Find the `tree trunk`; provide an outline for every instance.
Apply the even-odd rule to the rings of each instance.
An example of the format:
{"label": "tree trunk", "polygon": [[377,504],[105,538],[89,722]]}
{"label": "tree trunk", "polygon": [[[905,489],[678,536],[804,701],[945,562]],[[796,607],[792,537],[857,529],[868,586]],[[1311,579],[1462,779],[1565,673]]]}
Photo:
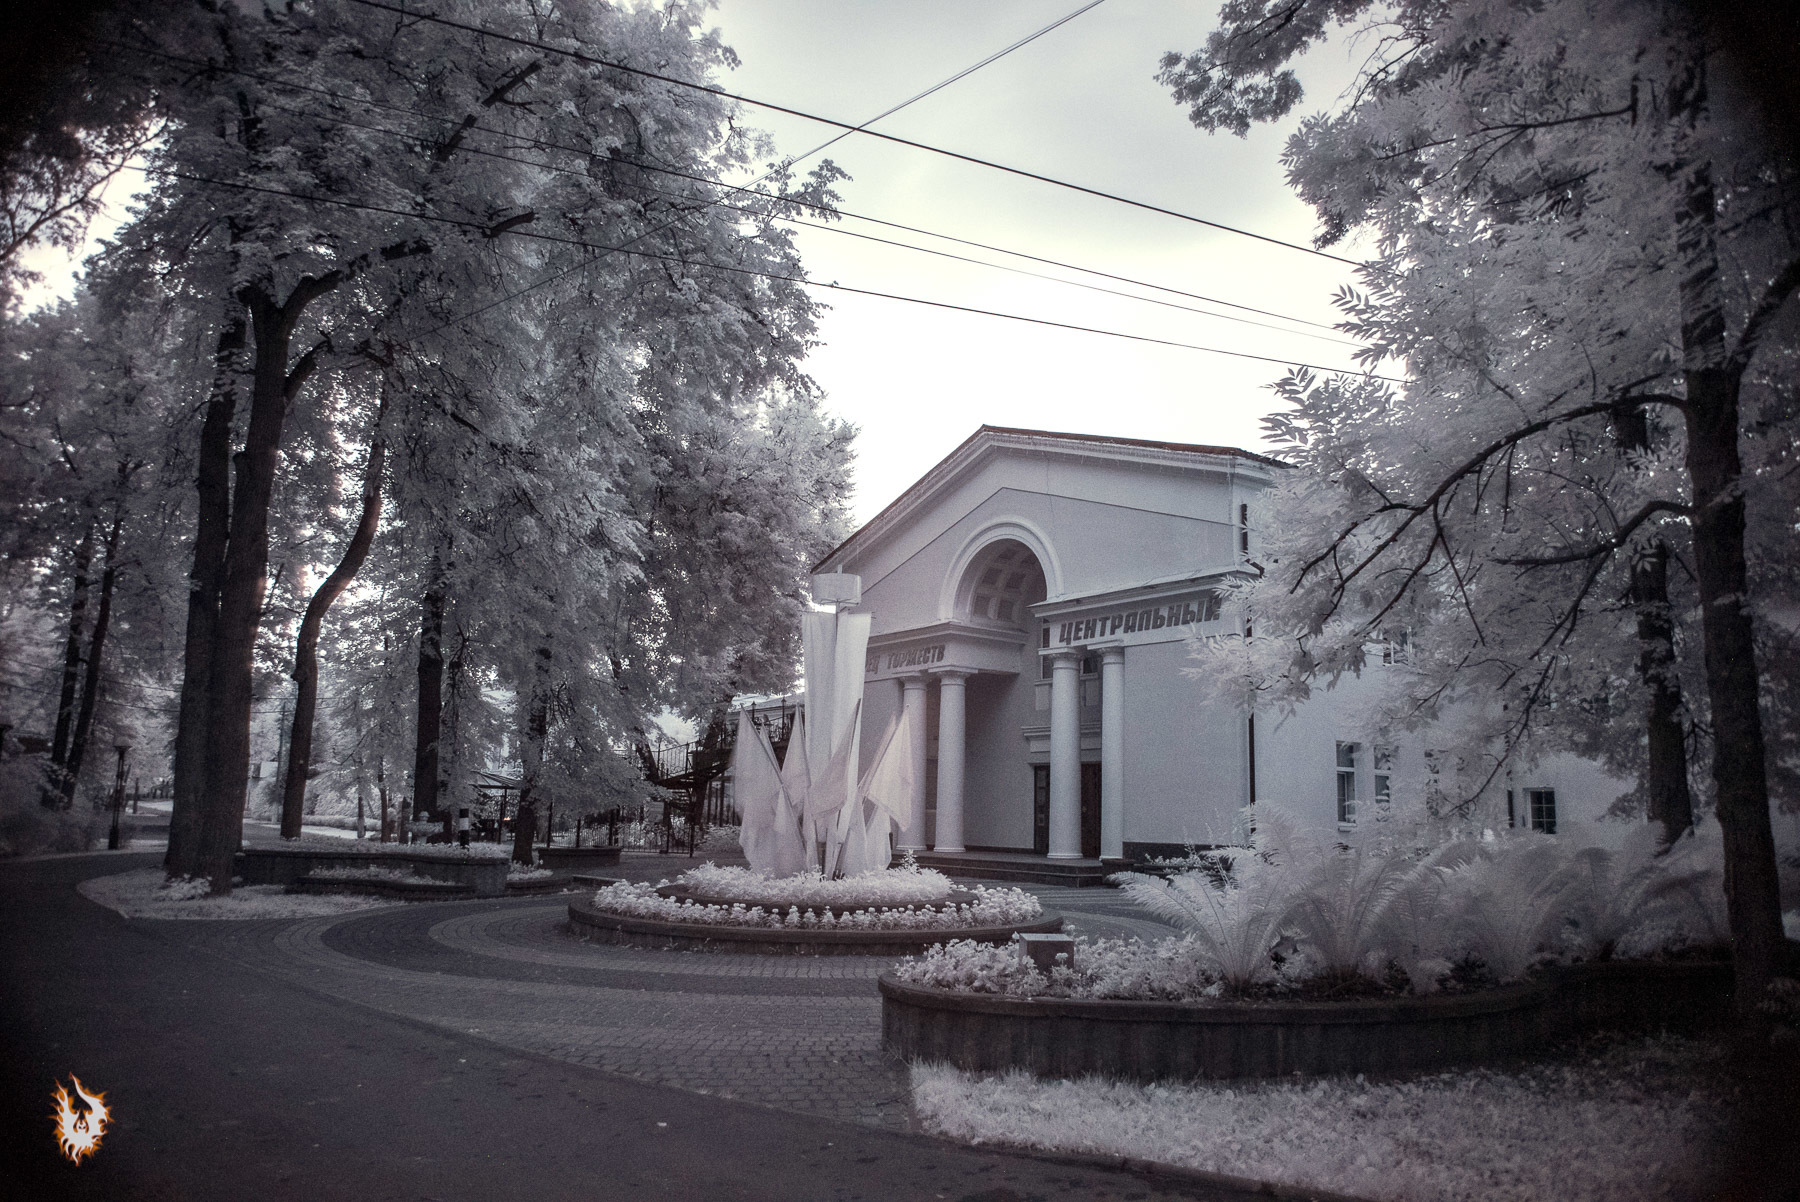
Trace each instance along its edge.
{"label": "tree trunk", "polygon": [[237,357],[244,347],[246,328],[241,312],[228,319],[216,342],[213,382],[200,434],[196,476],[197,516],[184,648],[184,667],[174,754],[170,836],[164,864],[171,879],[200,875],[199,846],[204,790],[205,754],[211,722],[209,686],[220,591],[230,523],[231,432],[237,400]]}
{"label": "tree trunk", "polygon": [[385,759],[377,767],[377,788],[380,806],[381,842],[388,843],[393,841],[393,832],[388,790],[385,783]]}
{"label": "tree trunk", "polygon": [[[1670,550],[1660,536],[1638,550],[1631,563],[1629,594],[1636,616],[1638,647],[1637,671],[1650,696],[1646,719],[1648,820],[1662,824],[1664,844],[1671,843],[1692,825],[1692,801],[1689,780],[1682,692],[1674,643],[1674,621],[1669,602],[1667,573]],[[1621,450],[1627,454],[1650,452],[1652,444],[1650,420],[1643,406],[1633,406],[1615,416],[1615,430]]]}
{"label": "tree trunk", "polygon": [[465,785],[462,778],[461,749],[459,738],[463,682],[463,668],[468,641],[459,624],[453,653],[449,659],[445,669],[446,695],[440,737],[440,754],[439,803],[445,841],[454,840],[456,814],[463,804]]}
{"label": "tree trunk", "polygon": [[123,518],[122,505],[115,514],[105,545],[105,566],[102,573],[101,592],[93,632],[88,645],[86,670],[78,716],[61,782],[61,806],[66,809],[72,806],[85,753],[88,744],[102,680],[101,668],[105,643],[110,622],[110,611],[117,574],[118,545]]}
{"label": "tree trunk", "polygon": [[436,813],[438,805],[439,752],[442,727],[444,661],[442,647],[445,589],[442,559],[435,553],[430,564],[426,590],[422,598],[417,681],[417,714],[412,817],[428,817]]}
{"label": "tree trunk", "polygon": [[1740,372],[1727,355],[1714,225],[1716,206],[1708,169],[1702,164],[1688,171],[1686,204],[1678,225],[1677,242],[1684,269],[1680,287],[1686,406],[1686,461],[1692,488],[1695,577],[1703,614],[1704,656],[1714,735],[1713,774],[1717,790],[1717,812],[1724,834],[1724,881],[1733,950],[1736,1012],[1741,1019],[1754,1022],[1785,951],[1772,830],[1751,611],[1748,605],[1742,465],[1738,446]]}
{"label": "tree trunk", "polygon": [[317,365],[316,351],[309,352],[289,368],[291,340],[304,307],[336,284],[307,278],[279,305],[259,287],[245,288],[243,298],[250,312],[253,347],[251,408],[243,449],[234,458],[235,476],[208,690],[211,705],[198,859],[199,874],[209,878],[213,895],[230,893],[233,858],[240,844],[249,762],[255,642],[267,584],[268,518],[284,420],[289,406]]}
{"label": "tree trunk", "polygon": [[548,672],[551,653],[549,647],[539,647],[530,697],[530,707],[522,749],[522,780],[515,826],[512,856],[513,861],[529,866],[532,862],[536,815],[536,787],[541,771],[547,737],[549,690]]}
{"label": "tree trunk", "polygon": [[93,549],[94,527],[91,521],[75,551],[67,640],[50,759],[51,777],[43,797],[43,804],[53,808],[63,805],[63,783],[66,777],[70,738],[75,718],[77,689],[82,661],[81,649],[90,584],[89,574]]}
{"label": "tree trunk", "polygon": [[1637,616],[1639,649],[1638,673],[1651,694],[1646,723],[1648,743],[1647,785],[1649,820],[1662,824],[1664,843],[1671,843],[1694,824],[1683,714],[1684,703],[1673,640],[1674,627],[1667,591],[1669,548],[1660,539],[1632,564],[1631,597]]}
{"label": "tree trunk", "polygon": [[298,688],[289,741],[289,761],[284,785],[280,832],[283,838],[298,838],[301,832],[307,778],[311,761],[318,676],[317,645],[326,612],[352,581],[367,557],[379,520],[385,447],[380,427],[385,407],[385,396],[374,417],[362,489],[362,506],[358,524],[337,566],[315,592],[308,605],[297,635],[293,675]]}

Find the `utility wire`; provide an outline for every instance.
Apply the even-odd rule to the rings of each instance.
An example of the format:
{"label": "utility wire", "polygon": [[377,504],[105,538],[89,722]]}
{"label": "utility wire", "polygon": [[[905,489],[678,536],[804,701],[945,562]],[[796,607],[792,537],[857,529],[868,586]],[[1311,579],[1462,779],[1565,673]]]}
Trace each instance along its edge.
{"label": "utility wire", "polygon": [[[1399,384],[1400,379],[1354,370],[1050,320],[862,288],[795,275],[686,259],[682,257],[631,248],[628,244],[608,245],[517,228],[498,230],[484,222],[426,214],[387,206],[332,197],[317,196],[242,182],[217,179],[169,169],[128,165],[129,169],[148,175],[163,175],[192,182],[423,221],[479,232],[486,236],[508,235],[581,248],[599,254],[620,253],[687,267],[772,280],[1050,327],[1255,361],[1301,367],[1333,374],[1358,374]],[[477,310],[433,328],[429,335],[510,299],[503,297]],[[566,275],[597,260],[591,258],[559,274]],[[517,293],[536,287],[558,277],[552,276],[540,280]]]}
{"label": "utility wire", "polygon": [[[1337,329],[1329,323],[1319,322],[1009,248],[816,203],[798,197],[763,191],[749,184],[738,185],[660,165],[620,158],[607,158],[607,164],[732,190],[814,211],[829,216],[850,219],[1164,293],[1328,331]],[[342,93],[285,80],[265,73],[220,65],[204,60],[120,42],[110,42],[116,48],[202,68],[211,73],[240,76],[298,92],[318,95],[340,103],[347,99]],[[573,146],[473,122],[464,127],[471,133],[483,133],[533,147],[573,154],[587,159],[604,158],[591,148]],[[429,147],[437,144],[426,137],[353,122],[340,116],[325,116],[269,103],[268,107],[321,121],[414,139]],[[357,96],[353,103],[443,125],[463,127],[455,118],[424,113],[409,107]],[[528,165],[545,170],[587,176],[586,172],[506,156],[464,144],[458,150]]]}
{"label": "utility wire", "polygon": [[[1084,8],[1026,38],[1021,40],[933,87],[865,122],[859,127],[843,127],[849,132],[869,132],[871,136],[886,137],[866,130],[867,126],[910,105],[917,100],[933,93],[999,59],[1086,10]],[[509,292],[497,299],[438,324],[417,337],[427,337],[512,301],[536,289],[583,270],[595,260],[591,260],[551,274]],[[757,176],[744,185],[722,185],[734,191],[752,188],[773,176],[790,170],[800,162],[818,152],[816,148],[805,154],[791,158]],[[653,230],[642,233],[629,240],[627,246],[671,228],[677,222],[670,222]]]}
{"label": "utility wire", "polygon": [[1104,0],[1092,1],[923,91],[871,118],[852,129],[846,129],[790,161],[790,165],[807,159],[855,133],[868,132],[868,127],[893,114],[951,85],[1100,5]]}
{"label": "utility wire", "polygon": [[[718,208],[893,247],[1073,287],[1206,316],[1342,345],[1360,347],[1364,344],[1351,339],[1290,328],[1227,313],[1219,313],[1187,305],[1075,280],[1071,280],[1045,273],[988,261],[893,239],[885,238],[819,222],[808,221],[800,218],[774,215],[753,207],[726,203],[722,200],[662,190],[641,183],[636,186],[649,193],[669,199],[690,201],[705,208]],[[432,142],[427,137],[407,131],[353,121],[342,117],[319,114],[307,110],[265,101],[262,108],[318,121],[322,124],[333,125],[387,135],[428,149]],[[467,153],[525,166],[552,173],[591,178],[587,172],[572,168],[562,167],[465,144],[458,147],[458,153]],[[755,192],[754,194],[783,202],[833,213],[837,211],[769,193]],[[706,184],[730,187],[701,177],[670,172]],[[1268,313],[1282,320],[1298,322],[1302,320]],[[1210,298],[1200,298],[1216,304],[1232,305]],[[997,253],[1018,254],[993,247]],[[1322,323],[1304,322],[1327,329]],[[928,236],[945,237],[921,231]],[[1086,270],[1069,266],[1069,270]],[[1024,258],[1036,257],[1019,255]]]}
{"label": "utility wire", "polygon": [[375,0],[349,0],[355,4],[400,15],[410,20],[424,21],[561,56],[589,65],[612,69],[758,107],[935,154],[1137,208],[1354,267],[1366,267],[1364,263],[1335,254],[1068,181],[913,140],[859,127],[850,123],[663,74],[526,38]]}

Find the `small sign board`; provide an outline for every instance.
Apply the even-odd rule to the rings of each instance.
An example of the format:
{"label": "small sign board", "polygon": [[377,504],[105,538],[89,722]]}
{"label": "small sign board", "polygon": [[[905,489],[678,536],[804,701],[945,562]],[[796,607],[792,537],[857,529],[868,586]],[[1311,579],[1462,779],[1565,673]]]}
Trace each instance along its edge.
{"label": "small sign board", "polygon": [[822,605],[855,605],[861,601],[861,579],[859,575],[848,573],[822,573],[811,576],[812,595],[814,603]]}

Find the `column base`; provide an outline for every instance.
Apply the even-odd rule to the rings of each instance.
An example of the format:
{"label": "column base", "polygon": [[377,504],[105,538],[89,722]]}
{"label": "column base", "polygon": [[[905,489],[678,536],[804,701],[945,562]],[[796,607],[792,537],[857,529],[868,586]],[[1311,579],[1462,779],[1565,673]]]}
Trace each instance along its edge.
{"label": "column base", "polygon": [[1085,858],[1078,852],[1069,852],[1063,853],[1051,852],[1046,855],[1046,859],[1076,860]]}
{"label": "column base", "polygon": [[944,853],[966,853],[966,846],[957,845],[959,846],[937,846],[932,849],[933,852]]}
{"label": "column base", "polygon": [[916,845],[895,843],[894,848],[895,853],[904,853],[909,852],[918,853],[927,851],[927,848],[922,845]]}

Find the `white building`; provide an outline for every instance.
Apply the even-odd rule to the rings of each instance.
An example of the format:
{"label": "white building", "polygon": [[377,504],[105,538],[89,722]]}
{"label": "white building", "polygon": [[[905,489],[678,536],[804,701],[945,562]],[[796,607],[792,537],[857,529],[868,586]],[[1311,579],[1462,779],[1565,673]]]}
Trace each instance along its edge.
{"label": "white building", "polygon": [[[1371,747],[1356,724],[1358,681],[1341,687],[1285,721],[1209,704],[1186,670],[1194,634],[1228,633],[1216,590],[1255,554],[1257,498],[1284,468],[1272,459],[1238,449],[983,427],[815,567],[859,575],[873,626],[865,668],[864,753],[900,707],[924,726],[917,821],[898,845],[947,853],[1013,853],[1088,864],[1231,842],[1239,813],[1252,799],[1277,800],[1319,825],[1349,822],[1387,787],[1396,764],[1419,749]],[[1623,787],[1580,760],[1551,760],[1513,785],[1516,822],[1603,811]]]}

